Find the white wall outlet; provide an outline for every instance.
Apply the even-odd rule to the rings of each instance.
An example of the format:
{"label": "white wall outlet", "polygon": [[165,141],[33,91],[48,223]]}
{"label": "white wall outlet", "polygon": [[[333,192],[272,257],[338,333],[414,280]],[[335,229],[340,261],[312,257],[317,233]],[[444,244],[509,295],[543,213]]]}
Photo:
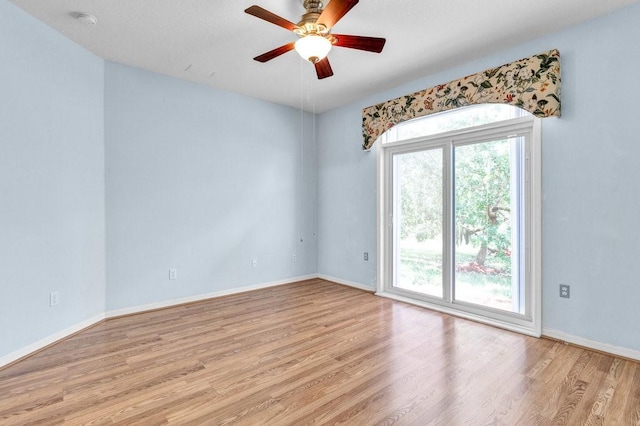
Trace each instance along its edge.
{"label": "white wall outlet", "polygon": [[297,262],[297,258],[296,254],[293,254],[291,260],[292,263],[296,263]]}
{"label": "white wall outlet", "polygon": [[369,254],[368,252],[364,252],[364,261],[368,261],[369,259]]}
{"label": "white wall outlet", "polygon": [[176,268],[173,268],[169,269],[169,280],[177,280],[177,270]]}
{"label": "white wall outlet", "polygon": [[252,261],[252,265],[253,267],[257,267],[258,263],[258,262],[257,258],[253,258]]}
{"label": "white wall outlet", "polygon": [[49,306],[52,307],[58,305],[60,300],[60,295],[58,291],[55,291],[50,293],[49,302]]}

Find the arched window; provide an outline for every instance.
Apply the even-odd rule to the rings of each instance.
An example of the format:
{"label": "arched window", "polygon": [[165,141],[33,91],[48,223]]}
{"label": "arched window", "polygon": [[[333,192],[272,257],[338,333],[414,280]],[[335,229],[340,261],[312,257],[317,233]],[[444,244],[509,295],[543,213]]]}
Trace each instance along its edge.
{"label": "arched window", "polygon": [[380,138],[378,179],[379,249],[378,294],[387,296],[537,336],[541,333],[540,302],[540,120],[520,108],[502,104],[481,104],[431,115],[397,124]]}

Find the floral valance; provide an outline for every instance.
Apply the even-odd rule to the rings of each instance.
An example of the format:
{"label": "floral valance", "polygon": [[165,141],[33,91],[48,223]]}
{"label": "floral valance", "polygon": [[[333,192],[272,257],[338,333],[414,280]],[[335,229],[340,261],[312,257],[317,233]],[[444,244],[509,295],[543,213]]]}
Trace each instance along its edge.
{"label": "floral valance", "polygon": [[368,150],[379,136],[398,123],[419,117],[460,107],[484,103],[503,103],[522,108],[538,117],[560,116],[561,107],[560,92],[560,53],[555,49],[550,51],[519,60],[508,64],[388,101],[363,109],[363,122],[362,127],[364,140],[363,149]]}

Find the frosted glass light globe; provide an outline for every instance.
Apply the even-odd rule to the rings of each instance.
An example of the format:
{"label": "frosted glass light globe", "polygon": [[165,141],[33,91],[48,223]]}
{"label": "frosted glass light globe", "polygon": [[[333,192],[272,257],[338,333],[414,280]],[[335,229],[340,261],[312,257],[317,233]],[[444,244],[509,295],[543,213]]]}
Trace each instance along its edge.
{"label": "frosted glass light globe", "polygon": [[332,45],[330,41],[326,38],[318,35],[309,35],[299,39],[295,43],[295,49],[302,58],[312,63],[315,63],[325,58],[331,49]]}

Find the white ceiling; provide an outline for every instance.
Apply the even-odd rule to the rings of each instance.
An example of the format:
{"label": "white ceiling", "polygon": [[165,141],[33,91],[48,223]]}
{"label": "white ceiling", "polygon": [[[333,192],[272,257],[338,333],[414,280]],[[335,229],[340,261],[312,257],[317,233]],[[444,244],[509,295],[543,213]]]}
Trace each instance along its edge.
{"label": "white ceiling", "polygon": [[[320,112],[349,103],[365,96],[544,35],[639,1],[633,0],[362,0],[333,28],[336,33],[382,37],[388,39],[383,52],[378,54],[343,48],[335,48],[328,54],[335,76],[317,81],[313,66],[305,62],[293,51],[265,63],[256,62],[251,58],[296,39],[295,34],[243,12],[254,3],[296,24],[304,10],[300,0],[10,0],[15,4],[104,59],[128,65],[297,108]],[[96,16],[99,20],[96,26],[83,24],[70,16],[73,11],[85,12]]]}

